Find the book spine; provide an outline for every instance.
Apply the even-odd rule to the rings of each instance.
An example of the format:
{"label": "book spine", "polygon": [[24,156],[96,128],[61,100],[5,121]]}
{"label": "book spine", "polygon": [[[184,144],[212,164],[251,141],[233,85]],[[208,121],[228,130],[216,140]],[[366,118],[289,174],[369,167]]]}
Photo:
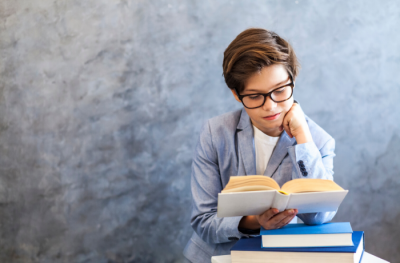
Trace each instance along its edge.
{"label": "book spine", "polygon": [[274,199],[272,203],[272,207],[270,208],[275,208],[279,210],[281,212],[285,210],[287,206],[288,202],[290,198],[290,195],[286,195],[281,193],[277,191],[275,195]]}

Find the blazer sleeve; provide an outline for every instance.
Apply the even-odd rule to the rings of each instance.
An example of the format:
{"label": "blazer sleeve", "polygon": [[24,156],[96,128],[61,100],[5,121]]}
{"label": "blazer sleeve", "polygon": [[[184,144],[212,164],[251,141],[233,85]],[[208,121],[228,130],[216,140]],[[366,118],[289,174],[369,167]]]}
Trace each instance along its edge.
{"label": "blazer sleeve", "polygon": [[199,141],[196,147],[192,165],[191,183],[192,199],[192,205],[191,225],[195,232],[205,241],[210,244],[222,243],[229,242],[240,239],[242,237],[247,237],[249,235],[239,232],[238,227],[240,221],[242,217],[235,217],[217,218],[217,208],[218,194],[223,189],[218,163],[218,155],[216,149],[214,148],[212,134],[211,135],[209,121],[203,127],[201,132]]}
{"label": "blazer sleeve", "polygon": [[[314,142],[310,142],[289,147],[288,151],[294,167],[292,175],[292,179],[303,178],[316,178],[333,180],[333,159],[335,156],[334,149],[335,151],[335,141],[331,136],[319,150]],[[330,221],[336,213],[336,210],[331,212],[310,213],[297,215],[304,223],[310,225],[321,224]]]}

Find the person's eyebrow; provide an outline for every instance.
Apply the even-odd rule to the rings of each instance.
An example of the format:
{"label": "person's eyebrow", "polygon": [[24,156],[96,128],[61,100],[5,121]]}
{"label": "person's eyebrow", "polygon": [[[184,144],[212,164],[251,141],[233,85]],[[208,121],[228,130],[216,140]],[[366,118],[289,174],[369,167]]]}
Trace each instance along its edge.
{"label": "person's eyebrow", "polygon": [[[272,90],[281,86],[282,86],[289,81],[290,81],[290,76],[288,79],[280,82],[274,85],[268,92]],[[246,92],[260,92],[260,90],[256,89],[250,89],[248,90],[244,91]]]}

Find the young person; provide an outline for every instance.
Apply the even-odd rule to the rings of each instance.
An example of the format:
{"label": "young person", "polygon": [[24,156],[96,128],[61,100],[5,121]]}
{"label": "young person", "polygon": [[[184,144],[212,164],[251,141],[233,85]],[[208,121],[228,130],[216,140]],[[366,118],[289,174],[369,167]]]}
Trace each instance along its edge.
{"label": "young person", "polygon": [[[300,106],[293,98],[293,91],[299,68],[297,58],[290,44],[273,32],[262,29],[248,29],[237,36],[224,52],[223,72],[227,86],[231,89],[234,98],[243,105],[242,109],[212,118],[203,126],[193,159],[191,188],[193,200],[193,206],[191,222],[194,232],[184,251],[184,255],[193,263],[209,263],[211,256],[230,254],[230,249],[238,239],[245,237],[250,237],[259,233],[260,225],[269,230],[286,226],[296,215],[298,210],[292,209],[280,212],[273,208],[261,214],[241,217],[217,218],[217,196],[228,182],[231,175],[264,175],[274,178],[280,186],[290,180],[298,178],[320,178],[333,180],[333,164],[335,141],[330,135],[304,114]],[[336,212],[301,214],[297,216],[307,224],[320,224],[331,220]]]}

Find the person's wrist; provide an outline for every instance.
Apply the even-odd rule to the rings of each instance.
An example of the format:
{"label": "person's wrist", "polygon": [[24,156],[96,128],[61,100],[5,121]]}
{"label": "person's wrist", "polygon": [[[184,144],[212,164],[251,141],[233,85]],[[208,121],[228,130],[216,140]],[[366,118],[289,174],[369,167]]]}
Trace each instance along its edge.
{"label": "person's wrist", "polygon": [[298,131],[294,136],[296,140],[297,144],[302,144],[310,142],[314,141],[313,140],[311,134],[308,128],[308,126],[305,130],[304,128]]}
{"label": "person's wrist", "polygon": [[259,229],[261,227],[256,216],[252,215],[248,216],[244,216],[239,223],[239,227],[242,228],[254,230]]}

